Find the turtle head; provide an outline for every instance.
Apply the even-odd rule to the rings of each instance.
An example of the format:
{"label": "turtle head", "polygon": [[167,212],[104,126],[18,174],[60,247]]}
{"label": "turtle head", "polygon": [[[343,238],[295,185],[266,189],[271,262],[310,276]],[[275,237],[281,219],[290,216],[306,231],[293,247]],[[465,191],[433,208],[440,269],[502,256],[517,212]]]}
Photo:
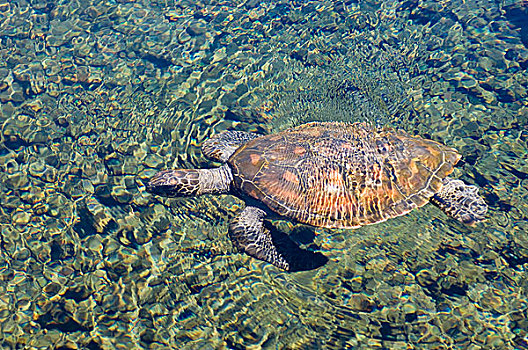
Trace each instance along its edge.
{"label": "turtle head", "polygon": [[176,197],[197,196],[210,193],[219,194],[228,192],[230,188],[232,180],[232,174],[230,168],[226,165],[221,167],[210,169],[186,169],[166,170],[156,173],[148,182],[146,189],[149,193],[166,197]]}
{"label": "turtle head", "polygon": [[179,169],[177,170],[167,170],[156,173],[149,181],[146,187],[147,192],[156,195],[167,197],[181,197],[198,195],[200,182],[198,170],[190,169]]}

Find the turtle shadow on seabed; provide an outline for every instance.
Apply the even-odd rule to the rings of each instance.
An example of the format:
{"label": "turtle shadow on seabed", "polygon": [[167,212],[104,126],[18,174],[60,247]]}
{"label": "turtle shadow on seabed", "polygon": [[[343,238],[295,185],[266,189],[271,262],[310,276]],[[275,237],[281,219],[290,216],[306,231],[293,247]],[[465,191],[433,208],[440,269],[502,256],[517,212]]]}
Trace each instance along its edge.
{"label": "turtle shadow on seabed", "polygon": [[287,234],[274,227],[271,223],[265,222],[265,226],[270,232],[273,243],[278,253],[283,256],[290,266],[289,271],[293,272],[313,270],[325,265],[329,260],[326,256],[319,252],[315,252],[307,249],[303,249]]}

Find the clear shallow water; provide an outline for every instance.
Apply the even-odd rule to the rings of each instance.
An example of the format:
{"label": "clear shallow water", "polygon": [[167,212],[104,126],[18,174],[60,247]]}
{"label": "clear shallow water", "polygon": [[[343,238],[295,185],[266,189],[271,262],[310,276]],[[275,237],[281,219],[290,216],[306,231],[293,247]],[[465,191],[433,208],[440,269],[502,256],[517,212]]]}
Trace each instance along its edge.
{"label": "clear shallow water", "polygon": [[[439,2],[65,2],[34,2],[0,3],[0,189],[0,343],[3,348],[133,348],[218,349],[495,348],[499,349],[528,348],[527,289],[528,237],[526,233],[527,201],[527,11],[524,2],[461,1]],[[490,206],[489,220],[473,229],[453,222],[432,205],[387,222],[350,231],[311,229],[281,221],[272,223],[304,245],[323,252],[331,260],[320,269],[290,274],[235,252],[226,234],[228,222],[244,204],[231,196],[165,200],[145,194],[144,182],[160,168],[212,166],[200,155],[199,144],[214,132],[232,128],[265,133],[312,120],[362,120],[399,127],[460,149],[464,159],[453,175],[478,186]]]}

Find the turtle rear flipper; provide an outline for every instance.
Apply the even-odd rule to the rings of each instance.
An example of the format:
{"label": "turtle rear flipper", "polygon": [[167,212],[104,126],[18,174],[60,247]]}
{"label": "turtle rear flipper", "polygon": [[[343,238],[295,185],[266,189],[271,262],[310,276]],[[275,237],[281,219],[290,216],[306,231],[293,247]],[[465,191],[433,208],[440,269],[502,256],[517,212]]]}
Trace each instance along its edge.
{"label": "turtle rear flipper", "polygon": [[221,162],[226,162],[237,149],[249,141],[263,135],[240,131],[224,131],[203,142],[202,147],[202,153],[209,158]]}
{"label": "turtle rear flipper", "polygon": [[229,166],[225,165],[218,168],[208,169],[181,169],[160,171],[153,176],[149,181],[146,187],[147,192],[167,197],[172,197],[195,196],[212,193],[217,194],[225,193],[229,192],[233,177]]}
{"label": "turtle rear flipper", "polygon": [[324,265],[328,260],[325,256],[318,252],[313,252],[301,249],[298,245],[285,234],[277,231],[271,231],[265,227],[263,219],[267,215],[263,210],[248,205],[238,216],[234,218],[229,227],[229,236],[238,250],[247,254],[257,259],[270,263],[283,270],[292,271],[310,270]]}
{"label": "turtle rear flipper", "polygon": [[431,197],[431,202],[436,205],[448,215],[458,220],[459,221],[472,226],[484,220],[488,207],[483,198],[478,193],[478,188],[474,186],[468,185],[460,180],[456,180],[448,177],[443,179],[443,185],[440,191]]}

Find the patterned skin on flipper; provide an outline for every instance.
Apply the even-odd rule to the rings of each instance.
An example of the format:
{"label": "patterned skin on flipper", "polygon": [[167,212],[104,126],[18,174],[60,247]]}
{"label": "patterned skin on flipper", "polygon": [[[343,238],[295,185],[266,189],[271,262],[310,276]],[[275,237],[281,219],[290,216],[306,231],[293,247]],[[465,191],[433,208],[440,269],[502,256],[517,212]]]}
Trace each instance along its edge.
{"label": "patterned skin on flipper", "polygon": [[479,222],[483,221],[488,208],[482,197],[479,196],[477,187],[465,184],[463,181],[449,178],[444,178],[442,189],[431,198],[431,202],[436,205],[448,215],[457,220],[465,224],[472,226]]}
{"label": "patterned skin on flipper", "polygon": [[245,144],[249,141],[261,136],[260,134],[244,132],[242,131],[233,131],[229,130],[220,133],[213,136],[209,139],[204,141],[201,148],[204,155],[210,159],[221,162],[226,162],[233,153],[241,146]]}
{"label": "patterned skin on flipper", "polygon": [[406,213],[427,203],[432,195],[441,189],[443,179],[453,171],[453,167],[460,157],[457,151],[434,141],[412,136],[401,130],[375,131],[362,124],[330,123],[314,122],[276,134],[261,137],[250,141],[235,152],[229,160],[233,170],[235,186],[248,195],[260,200],[277,213],[314,226],[334,228],[353,228],[386,220]]}
{"label": "patterned skin on flipper", "polygon": [[243,252],[255,258],[265,261],[285,270],[290,270],[290,265],[285,258],[278,252],[276,247],[273,242],[272,237],[268,229],[264,227],[263,218],[266,216],[266,212],[255,207],[248,206],[234,218],[230,224],[229,229],[229,234],[232,241],[239,251]]}

